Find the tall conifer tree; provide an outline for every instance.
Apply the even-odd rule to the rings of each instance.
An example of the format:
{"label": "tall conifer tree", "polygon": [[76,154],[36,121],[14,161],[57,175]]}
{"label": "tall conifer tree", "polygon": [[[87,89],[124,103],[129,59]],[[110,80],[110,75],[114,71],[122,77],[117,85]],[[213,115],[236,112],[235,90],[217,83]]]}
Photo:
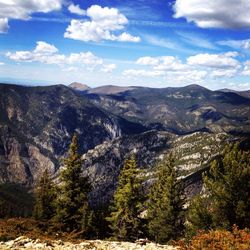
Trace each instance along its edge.
{"label": "tall conifer tree", "polygon": [[[250,156],[249,151],[243,151],[239,149],[239,144],[232,145],[227,145],[221,158],[212,162],[209,173],[204,176],[204,181],[208,196],[199,198],[197,204],[197,198],[193,203],[189,215],[190,228],[208,229],[208,222],[204,225],[204,221],[209,222],[210,221],[209,229],[214,229],[218,228],[231,229],[234,224],[235,224],[241,228],[249,227],[250,221],[249,213],[250,209]],[[200,208],[206,203],[206,212],[201,212],[205,209]]]}
{"label": "tall conifer tree", "polygon": [[35,204],[33,214],[36,219],[41,220],[47,220],[51,219],[54,215],[55,211],[55,205],[56,193],[55,186],[52,181],[50,177],[47,169],[46,169],[38,183],[35,193]]}
{"label": "tall conifer tree", "polygon": [[57,213],[56,217],[57,221],[62,223],[67,231],[77,230],[83,232],[86,236],[90,228],[91,220],[91,214],[88,202],[88,193],[90,189],[88,178],[82,176],[82,161],[80,156],[78,153],[78,147],[77,138],[74,134],[68,153],[68,157],[64,159],[64,169],[62,170],[60,180],[61,180],[61,184],[58,195],[57,209]]}
{"label": "tall conifer tree", "polygon": [[183,188],[180,180],[177,179],[177,174],[173,157],[171,155],[166,157],[159,163],[158,168],[157,179],[151,188],[149,196],[148,207],[147,213],[149,234],[156,242],[165,243],[170,240],[178,238],[182,234],[183,230],[183,218],[184,214],[183,209],[184,202],[183,195]]}
{"label": "tall conifer tree", "polygon": [[132,157],[125,160],[124,165],[119,177],[118,186],[116,191],[114,195],[114,204],[112,208],[113,212],[112,211],[111,216],[106,219],[110,222],[110,226],[113,231],[113,235],[118,239],[123,240],[133,240],[140,236],[141,232],[141,227],[142,219],[140,218],[140,214],[142,210],[142,195],[141,191],[142,187],[142,179],[140,176],[140,170],[138,170],[135,155],[132,155]]}
{"label": "tall conifer tree", "polygon": [[205,184],[210,194],[211,194],[213,215],[214,223],[228,229],[237,224],[240,228],[249,227],[250,223],[249,210],[250,212],[250,153],[239,150],[238,143],[233,146],[228,145],[225,149],[222,160],[213,162],[210,171],[210,175],[205,176],[204,179]]}

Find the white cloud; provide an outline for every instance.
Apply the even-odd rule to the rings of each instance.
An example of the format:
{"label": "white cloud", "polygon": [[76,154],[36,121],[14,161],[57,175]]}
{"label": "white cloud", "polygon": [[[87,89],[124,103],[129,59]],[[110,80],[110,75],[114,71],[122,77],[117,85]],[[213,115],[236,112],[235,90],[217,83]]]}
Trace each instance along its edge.
{"label": "white cloud", "polygon": [[0,61],[0,66],[5,65],[5,63],[1,62]]}
{"label": "white cloud", "polygon": [[[163,56],[153,57],[147,56],[138,58],[135,62],[137,65],[135,69],[131,68],[123,71],[123,75],[127,76],[138,77],[160,77],[164,79],[169,82],[174,82],[180,84],[188,84],[192,83],[203,84],[206,82],[213,81],[218,78],[232,78],[240,75],[242,67],[241,63],[235,58],[239,55],[237,52],[228,52],[220,54],[199,54],[186,58],[185,62],[176,57],[172,56]],[[250,75],[250,61],[245,62],[245,67],[242,73],[244,75]]]}
{"label": "white cloud", "polygon": [[115,36],[113,35],[111,40],[113,39],[117,41],[124,42],[139,42],[141,41],[140,37],[136,36],[132,36],[132,35],[126,32],[124,32],[120,35],[119,36]]}
{"label": "white cloud", "polygon": [[9,0],[0,0],[0,32],[6,32],[8,28],[8,20],[11,19],[16,19],[27,20],[31,18],[32,13],[38,12],[47,13],[52,11],[56,11],[60,10],[62,6],[63,0]]}
{"label": "white cloud", "polygon": [[177,82],[179,84],[183,83],[187,84],[194,83],[199,84],[197,83],[202,84],[205,78],[208,74],[208,72],[203,70],[190,70],[186,71],[183,71],[173,72],[173,74],[169,75],[169,80],[173,82]]}
{"label": "white cloud", "polygon": [[242,75],[249,76],[250,76],[250,61],[246,61],[244,64],[244,68],[242,72]]}
{"label": "white cloud", "polygon": [[95,66],[103,64],[103,60],[100,58],[96,56],[91,52],[82,52],[78,53],[71,53],[69,57],[67,58],[67,62],[71,64],[78,63],[82,64]]}
{"label": "white cloud", "polygon": [[211,73],[211,76],[216,78],[221,77],[226,77],[230,78],[235,76],[238,72],[238,69],[215,69],[217,70],[213,70]]}
{"label": "white cloud", "polygon": [[101,69],[102,72],[108,73],[112,73],[115,68],[116,70],[116,64],[106,64],[108,65],[103,65],[103,67]]}
{"label": "white cloud", "polygon": [[138,64],[143,65],[154,65],[154,66],[158,64],[159,62],[159,58],[156,58],[147,56],[145,57],[137,58],[139,59],[135,62]]}
{"label": "white cloud", "polygon": [[179,84],[184,83],[188,84],[189,83],[201,83],[208,73],[204,70],[199,70],[192,66],[182,63],[182,61],[176,57],[171,56],[167,56],[153,57],[145,56],[147,57],[142,57],[137,59],[136,64],[143,66],[148,68],[138,69],[130,69],[123,71],[123,75],[127,76],[138,77],[162,77],[166,80],[170,82],[174,82]]}
{"label": "white cloud", "polygon": [[136,62],[137,64],[144,65],[153,66],[153,69],[157,71],[174,71],[185,70],[189,67],[188,66],[182,63],[177,57],[171,56],[163,56],[159,57],[143,57],[139,58]]}
{"label": "white cloud", "polygon": [[6,55],[8,57],[12,60],[19,62],[38,62],[50,64],[59,64],[64,62],[66,57],[63,55],[57,54],[58,50],[55,46],[47,43],[43,41],[38,41],[37,44],[36,48],[32,51],[17,51],[13,53],[11,52],[7,52]]}
{"label": "white cloud", "polygon": [[96,56],[91,52],[72,53],[68,56],[63,55],[58,53],[58,49],[55,46],[42,41],[38,41],[35,49],[31,51],[22,51],[10,52],[6,53],[6,56],[10,59],[19,62],[38,62],[48,64],[55,64],[63,66],[64,65],[72,65],[77,64],[82,66],[86,66],[90,69],[99,65],[104,65],[102,59]]}
{"label": "white cloud", "polygon": [[240,64],[240,62],[233,58],[239,55],[238,54],[237,52],[226,52],[228,53],[220,54],[207,54],[209,53],[200,54],[187,58],[187,63],[190,65],[195,65],[207,67],[212,68],[217,68],[222,69],[229,68],[233,68],[237,67],[238,68]]}
{"label": "white cloud", "polygon": [[123,72],[123,75],[128,76],[136,77],[141,76],[152,77],[161,76],[165,75],[165,73],[161,71],[153,71],[145,70],[141,69],[143,70],[128,69]]}
{"label": "white cloud", "polygon": [[239,91],[250,90],[250,82],[245,82],[239,83],[231,82],[230,84],[229,82],[230,88],[232,88]]}
{"label": "white cloud", "polygon": [[85,15],[86,13],[86,11],[82,9],[81,9],[79,5],[70,4],[68,7],[68,9],[71,13],[79,15]]}
{"label": "white cloud", "polygon": [[102,7],[97,5],[93,5],[87,9],[86,14],[91,20],[77,20],[73,19],[70,24],[67,28],[65,34],[64,32],[64,37],[87,42],[88,41],[93,41],[98,42],[102,40],[120,41],[131,42],[139,42],[140,38],[136,36],[132,36],[131,34],[124,32],[120,34],[116,33],[125,29],[125,25],[128,25],[128,20],[124,15],[120,13],[118,9],[114,8]]}
{"label": "white cloud", "polygon": [[38,41],[37,44],[36,49],[35,47],[34,53],[39,54],[53,54],[58,52],[58,49],[53,45],[47,43],[43,41]]}
{"label": "white cloud", "polygon": [[0,18],[0,33],[6,33],[7,32],[9,27],[8,23],[8,19],[6,18]]}
{"label": "white cloud", "polygon": [[233,0],[212,0],[208,1],[200,0],[176,0],[174,7],[175,13],[174,17],[176,18],[185,17],[188,22],[195,22],[198,27],[205,28],[250,28],[250,0],[241,0],[237,1]]}

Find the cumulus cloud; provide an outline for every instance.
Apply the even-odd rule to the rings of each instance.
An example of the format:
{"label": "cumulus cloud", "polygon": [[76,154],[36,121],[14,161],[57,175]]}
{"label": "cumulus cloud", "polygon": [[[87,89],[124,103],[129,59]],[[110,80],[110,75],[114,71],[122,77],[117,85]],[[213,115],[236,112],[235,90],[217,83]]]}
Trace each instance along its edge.
{"label": "cumulus cloud", "polygon": [[1,0],[0,3],[0,32],[6,32],[8,28],[8,20],[11,19],[16,19],[27,20],[31,18],[31,14],[37,12],[48,13],[48,12],[60,10],[62,6],[63,0],[27,0],[23,1],[19,0]]}
{"label": "cumulus cloud", "polygon": [[239,67],[240,64],[239,61],[234,58],[234,57],[238,56],[238,53],[236,52],[226,52],[228,53],[220,54],[207,54],[209,53],[200,54],[193,56],[192,56],[187,59],[187,63],[190,65],[197,65],[212,68],[235,68]]}
{"label": "cumulus cloud", "polygon": [[112,73],[115,68],[116,70],[116,64],[106,64],[108,65],[103,65],[103,67],[101,69],[102,72],[108,73]]}
{"label": "cumulus cloud", "polygon": [[132,69],[128,69],[123,71],[123,75],[127,76],[136,77],[162,77],[167,80],[176,82],[181,83],[197,83],[202,84],[208,79],[212,80],[223,77],[230,78],[241,75],[240,73],[244,75],[250,75],[250,61],[244,62],[244,70],[245,71],[241,72],[242,66],[240,62],[235,58],[239,55],[237,52],[226,52],[228,53],[216,54],[209,54],[207,53],[194,55],[189,57],[184,61],[180,60],[178,57],[170,56],[165,56],[153,57],[147,56],[138,58],[135,62],[137,68]]}
{"label": "cumulus cloud", "polygon": [[58,49],[53,45],[47,43],[43,41],[38,41],[37,44],[36,49],[35,47],[34,53],[38,54],[42,53],[40,54],[53,54],[58,52]]}
{"label": "cumulus cloud", "polygon": [[142,65],[148,65],[157,66],[155,65],[159,64],[159,58],[157,58],[146,56],[147,57],[142,57],[137,59],[136,63]]}
{"label": "cumulus cloud", "polygon": [[159,71],[173,71],[184,70],[188,68],[188,66],[182,63],[177,57],[171,56],[162,56],[160,57],[143,57],[139,58],[136,62],[138,64],[144,65],[148,65],[153,66],[153,69]]}
{"label": "cumulus cloud", "polygon": [[85,15],[86,13],[86,11],[82,9],[81,9],[79,5],[70,4],[68,7],[69,12],[73,13],[74,14],[81,15]]}
{"label": "cumulus cloud", "polygon": [[102,40],[120,41],[127,42],[139,42],[140,38],[136,36],[132,36],[131,34],[124,32],[117,34],[120,31],[124,30],[128,22],[127,18],[115,8],[102,7],[97,5],[93,5],[86,10],[86,15],[91,20],[79,20],[73,19],[70,24],[67,28],[65,33],[63,37],[77,40],[86,41],[84,42],[91,41],[98,42]]}
{"label": "cumulus cloud", "polygon": [[8,52],[7,51],[6,56],[12,60],[19,62],[38,62],[50,64],[59,64],[64,63],[66,57],[63,55],[58,54],[58,49],[53,45],[47,43],[43,41],[38,41],[36,47],[33,51],[24,51]]}
{"label": "cumulus cloud", "polygon": [[250,0],[241,0],[237,1],[233,0],[216,0],[211,1],[197,0],[176,0],[174,7],[175,14],[174,17],[177,18],[183,17],[187,19],[188,22],[194,22],[198,26],[202,28],[250,28]]}
{"label": "cumulus cloud", "polygon": [[141,57],[137,59],[136,64],[141,66],[148,67],[141,69],[130,69],[123,71],[123,75],[127,76],[136,77],[163,77],[169,81],[173,81],[176,83],[191,83],[195,82],[197,83],[201,83],[203,79],[207,76],[207,72],[204,70],[200,70],[196,69],[192,66],[186,64],[182,62],[179,58],[172,56],[166,56],[154,57],[144,56],[146,57]]}
{"label": "cumulus cloud", "polygon": [[108,66],[104,64],[102,59],[96,56],[92,52],[88,52],[72,53],[67,56],[63,54],[59,54],[58,49],[53,45],[47,43],[43,41],[38,41],[35,49],[31,51],[25,51],[7,52],[6,55],[8,58],[17,62],[38,62],[48,64],[56,64],[61,66],[72,65],[68,68],[72,69],[76,66],[73,65],[84,66],[88,69],[92,69],[97,66],[101,66],[105,68],[106,67],[111,69],[113,66],[108,65]]}

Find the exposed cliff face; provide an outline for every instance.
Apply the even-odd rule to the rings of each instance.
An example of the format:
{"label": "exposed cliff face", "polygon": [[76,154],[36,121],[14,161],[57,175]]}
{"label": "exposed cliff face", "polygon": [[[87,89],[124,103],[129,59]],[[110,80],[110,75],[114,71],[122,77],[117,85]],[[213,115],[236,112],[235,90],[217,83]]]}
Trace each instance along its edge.
{"label": "exposed cliff face", "polygon": [[0,125],[1,142],[0,145],[0,183],[12,182],[25,184],[29,185],[33,184],[34,180],[38,180],[46,167],[52,175],[55,172],[56,163],[55,158],[50,158],[47,153],[42,152],[38,147],[31,143],[22,141],[20,138],[15,136],[7,126]]}

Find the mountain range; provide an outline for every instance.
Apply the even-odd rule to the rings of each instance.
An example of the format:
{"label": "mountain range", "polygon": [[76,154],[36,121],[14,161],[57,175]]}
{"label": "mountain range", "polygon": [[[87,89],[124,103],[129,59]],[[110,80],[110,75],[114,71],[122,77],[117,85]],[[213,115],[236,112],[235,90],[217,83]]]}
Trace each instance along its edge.
{"label": "mountain range", "polygon": [[191,85],[179,88],[157,88],[106,86],[93,88],[77,83],[73,83],[69,86],[59,85],[40,87],[29,87],[0,83],[0,184],[17,183],[29,187],[33,187],[46,167],[53,177],[57,179],[62,164],[61,159],[65,156],[73,134],[77,133],[79,140],[79,150],[84,160],[83,169],[83,174],[88,175],[92,183],[93,188],[90,196],[93,203],[104,203],[110,200],[117,183],[118,176],[124,160],[132,152],[136,152],[139,166],[146,171],[149,183],[154,173],[154,165],[166,152],[173,151],[178,154],[178,167],[181,171],[186,181],[186,189],[189,194],[197,192],[201,189],[201,174],[209,162],[229,140],[236,140],[245,141],[249,138],[250,130],[250,99],[246,93],[224,90],[212,91],[198,85]]}

